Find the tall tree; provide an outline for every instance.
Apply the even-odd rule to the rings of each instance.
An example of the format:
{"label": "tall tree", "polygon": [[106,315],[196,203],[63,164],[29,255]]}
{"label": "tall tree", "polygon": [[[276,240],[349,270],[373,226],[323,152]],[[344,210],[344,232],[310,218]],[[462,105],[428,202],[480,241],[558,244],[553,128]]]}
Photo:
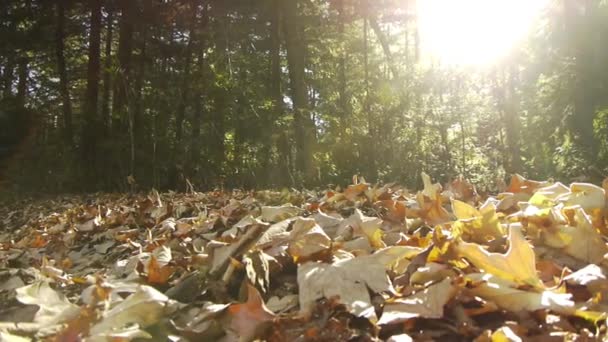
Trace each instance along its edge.
{"label": "tall tree", "polygon": [[[82,147],[84,167],[87,178],[94,176],[94,172],[96,167],[96,162],[98,122],[98,117],[97,113],[100,73],[100,51],[101,29],[101,14],[102,0],[89,0],[90,12],[91,12],[89,42],[87,74],[87,80],[84,111],[84,125],[82,141]],[[92,182],[92,179],[85,180]]]}
{"label": "tall tree", "polygon": [[121,14],[119,32],[119,41],[117,55],[118,57],[119,71],[114,82],[114,89],[112,110],[114,118],[118,121],[120,130],[123,130],[128,127],[127,99],[129,88],[131,73],[131,62],[133,51],[133,42],[134,26],[136,11],[136,1],[120,1]]}
{"label": "tall tree", "polygon": [[64,52],[65,48],[65,0],[59,0],[56,4],[56,32],[55,37],[57,66],[57,71],[59,75],[60,87],[60,94],[62,103],[63,125],[63,135],[66,146],[71,147],[73,143],[72,107],[71,102],[68,77],[66,68],[66,64]]}
{"label": "tall tree", "polygon": [[310,183],[315,181],[315,167],[313,157],[313,150],[315,143],[315,126],[311,116],[309,105],[305,71],[306,67],[306,60],[307,48],[298,8],[302,1],[298,0],[292,1],[283,1],[283,26],[285,34],[285,41],[286,47],[293,106],[294,124],[294,131],[296,150],[296,160],[295,164],[297,171],[303,173],[304,183]]}
{"label": "tall tree", "polygon": [[214,177],[221,177],[225,159],[225,153],[226,117],[231,95],[230,87],[231,77],[231,70],[229,70],[229,53],[228,36],[229,32],[227,23],[228,17],[228,4],[222,0],[215,0],[212,5],[212,9],[214,22],[213,33],[213,38],[215,45],[215,82],[212,92],[214,107],[210,120],[211,130],[209,138],[212,154],[213,168],[215,173]]}
{"label": "tall tree", "polygon": [[105,45],[104,58],[103,84],[102,97],[101,112],[104,129],[108,131],[111,129],[112,121],[110,109],[111,83],[112,53],[114,18],[114,8],[113,3],[109,2],[106,8],[107,13],[106,20]]}

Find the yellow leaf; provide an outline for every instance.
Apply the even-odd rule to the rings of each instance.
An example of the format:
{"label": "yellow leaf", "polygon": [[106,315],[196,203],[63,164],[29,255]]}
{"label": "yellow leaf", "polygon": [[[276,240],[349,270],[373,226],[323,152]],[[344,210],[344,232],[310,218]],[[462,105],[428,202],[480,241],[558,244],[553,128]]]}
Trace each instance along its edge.
{"label": "yellow leaf", "polygon": [[603,208],[605,203],[605,192],[601,187],[587,183],[572,183],[570,187],[570,192],[558,197],[557,201],[562,203],[566,206],[573,206],[577,205],[581,206],[584,210],[589,212],[590,210],[598,208]]}
{"label": "yellow leaf", "polygon": [[475,273],[464,276],[466,280],[470,281],[472,286],[467,287],[472,294],[493,302],[499,307],[506,310],[514,312],[524,311],[533,311],[541,309],[549,309],[562,314],[572,315],[576,312],[575,304],[571,299],[572,295],[552,290],[545,290],[538,292],[525,291],[515,288],[517,284],[490,274]]}
{"label": "yellow leaf", "polygon": [[454,213],[458,218],[460,220],[454,223],[453,229],[470,235],[473,240],[478,241],[486,241],[487,237],[499,238],[504,235],[503,229],[498,219],[495,206],[491,204],[484,206],[480,211],[461,201],[453,200],[452,203]]}
{"label": "yellow leaf", "polygon": [[604,255],[608,252],[608,248],[602,237],[596,229],[592,225],[589,217],[581,208],[577,208],[574,215],[576,226],[561,226],[560,233],[568,237],[569,243],[564,249],[566,253],[580,260],[590,263],[599,264],[604,260]]}
{"label": "yellow leaf", "polygon": [[458,291],[458,286],[453,284],[451,278],[445,278],[440,282],[432,285],[425,289],[405,298],[397,299],[389,303],[385,304],[382,316],[378,323],[379,325],[384,324],[389,324],[401,322],[415,317],[432,318],[443,318],[444,306],[449,300],[455,296]]}
{"label": "yellow leaf", "polygon": [[470,205],[464,202],[458,200],[452,199],[452,206],[453,212],[458,219],[469,219],[482,216],[482,214],[476,209]]}
{"label": "yellow leaf", "polygon": [[487,252],[480,244],[461,242],[456,247],[460,256],[464,257],[481,270],[506,280],[515,282],[520,285],[528,285],[538,290],[545,288],[537,273],[535,265],[535,255],[533,249],[525,239],[521,231],[521,227],[517,225],[511,225],[508,238],[509,244],[509,248],[505,254]]}

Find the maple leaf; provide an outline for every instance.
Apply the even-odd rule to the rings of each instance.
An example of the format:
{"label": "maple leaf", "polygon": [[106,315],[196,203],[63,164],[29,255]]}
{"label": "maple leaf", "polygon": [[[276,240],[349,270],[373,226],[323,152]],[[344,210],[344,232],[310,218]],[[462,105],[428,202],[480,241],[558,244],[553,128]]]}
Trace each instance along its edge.
{"label": "maple leaf", "polygon": [[294,223],[293,228],[289,237],[289,245],[287,251],[294,259],[294,261],[304,260],[330,248],[332,241],[318,224],[317,225],[314,219],[302,218],[298,218]]}
{"label": "maple leaf", "polygon": [[504,230],[497,216],[495,206],[491,203],[489,203],[478,210],[464,202],[453,199],[452,204],[453,211],[458,220],[453,225],[453,230],[461,231],[471,236],[477,241],[485,241],[488,236],[495,238],[500,238],[504,235]]}
{"label": "maple leaf", "polygon": [[285,205],[273,207],[274,206],[263,206],[261,210],[261,220],[268,222],[276,222],[290,218],[296,216],[301,213],[301,209],[291,204],[285,204]]}
{"label": "maple leaf", "polygon": [[338,236],[346,236],[346,230],[352,228],[352,237],[365,237],[371,246],[377,249],[386,247],[386,244],[382,240],[384,233],[381,228],[382,222],[381,218],[365,216],[359,209],[355,209],[355,211],[347,220],[342,221],[341,225],[336,234]]}
{"label": "maple leaf", "polygon": [[586,211],[590,212],[592,209],[603,208],[605,204],[605,191],[600,187],[593,184],[585,183],[572,183],[570,186],[570,192],[561,195],[556,198],[556,201],[562,203],[566,206],[580,206]]}
{"label": "maple leaf", "polygon": [[423,290],[404,298],[400,298],[387,302],[384,307],[383,313],[378,323],[380,325],[398,323],[415,317],[430,318],[439,318],[443,317],[444,305],[457,294],[458,286],[453,284],[451,278],[446,278],[435,284],[429,286]]}
{"label": "maple leaf", "polygon": [[518,174],[513,174],[509,186],[506,191],[512,193],[518,193],[523,192],[527,194],[532,195],[537,189],[547,185],[547,182],[541,182],[537,181],[529,180]]}
{"label": "maple leaf", "polygon": [[522,290],[516,288],[518,284],[491,274],[476,273],[466,275],[465,279],[471,283],[471,286],[467,287],[471,293],[482,298],[493,302],[501,308],[514,312],[525,311],[533,311],[541,309],[549,309],[559,313],[570,315],[576,313],[576,308],[571,294],[561,293],[555,290],[528,291]]}
{"label": "maple leaf", "polygon": [[393,246],[378,251],[374,254],[343,259],[332,264],[309,262],[298,266],[298,283],[300,291],[300,307],[303,312],[308,312],[313,306],[316,299],[338,297],[340,303],[344,303],[353,314],[371,319],[373,321],[377,319],[369,294],[368,288],[373,292],[377,293],[386,292],[393,293],[394,289],[386,273],[401,259],[411,257],[423,251],[419,248],[403,246]]}
{"label": "maple leaf", "polygon": [[273,320],[275,316],[265,305],[259,293],[256,288],[249,284],[247,284],[247,300],[245,303],[231,304],[226,311],[230,321],[228,328],[237,334],[240,341],[248,341],[253,339],[258,333],[260,328],[266,323]]}
{"label": "maple leaf", "polygon": [[419,216],[425,220],[430,225],[440,224],[451,220],[451,215],[442,207],[441,185],[437,183],[436,184],[432,184],[429,176],[423,172],[422,176],[424,184],[424,189],[417,194],[416,199],[420,207],[419,212]]}
{"label": "maple leaf", "polygon": [[24,286],[16,289],[16,299],[23,304],[36,305],[40,307],[33,320],[39,323],[50,325],[63,322],[73,318],[78,315],[80,311],[79,307],[72,303],[62,294],[52,289],[47,281],[39,281],[30,285]]}
{"label": "maple leaf", "polygon": [[144,285],[136,286],[136,291],[110,309],[102,314],[102,319],[90,329],[90,334],[93,336],[97,335],[104,336],[113,331],[128,327],[135,324],[141,327],[145,327],[155,324],[162,318],[168,299],[168,297],[152,287]]}
{"label": "maple leaf", "polygon": [[147,268],[147,279],[148,283],[153,284],[158,284],[162,285],[166,284],[173,273],[174,272],[174,268],[168,265],[162,265],[158,262],[156,256],[152,255],[148,263]]}
{"label": "maple leaf", "polygon": [[521,227],[514,224],[509,227],[509,233],[508,237],[509,247],[505,254],[487,252],[483,247],[475,243],[460,242],[456,247],[459,254],[467,259],[471,262],[479,269],[496,276],[523,285],[529,285],[536,289],[544,289],[544,286],[537,273],[535,265],[535,255],[533,249],[525,239],[521,231]]}
{"label": "maple leaf", "polygon": [[564,249],[566,253],[578,259],[586,262],[599,264],[604,260],[604,256],[608,251],[608,247],[600,233],[592,226],[589,216],[580,208],[575,208],[574,221],[575,226],[562,226],[560,230],[560,236],[565,237],[568,241]]}

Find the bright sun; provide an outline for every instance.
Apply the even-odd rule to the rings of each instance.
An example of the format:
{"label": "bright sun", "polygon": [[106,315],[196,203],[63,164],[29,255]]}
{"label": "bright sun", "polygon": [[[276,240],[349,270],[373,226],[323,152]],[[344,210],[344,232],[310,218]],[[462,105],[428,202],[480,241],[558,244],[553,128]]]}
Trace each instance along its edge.
{"label": "bright sun", "polygon": [[417,0],[420,25],[421,49],[424,56],[433,60],[439,60],[442,64],[457,65],[475,65],[480,66],[493,64],[501,57],[507,54],[511,48],[524,39],[529,32],[535,20],[549,0]]}

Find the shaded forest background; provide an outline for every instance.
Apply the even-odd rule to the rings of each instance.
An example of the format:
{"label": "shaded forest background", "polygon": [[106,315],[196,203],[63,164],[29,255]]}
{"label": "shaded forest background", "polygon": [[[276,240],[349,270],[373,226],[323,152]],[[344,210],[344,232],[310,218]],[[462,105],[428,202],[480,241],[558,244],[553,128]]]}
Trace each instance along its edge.
{"label": "shaded forest background", "polygon": [[515,171],[531,178],[599,180],[608,173],[608,13],[608,1],[562,0],[550,2],[529,39],[493,66],[483,69],[449,66],[422,60],[416,2],[405,0],[211,0],[60,1],[4,1],[0,9],[0,116],[4,187],[19,191],[87,191],[138,188],[207,188],[216,186],[251,187],[312,186],[329,183],[346,184],[354,173],[364,175],[368,181],[398,181],[414,187],[422,170],[443,182],[461,174],[483,187]]}

